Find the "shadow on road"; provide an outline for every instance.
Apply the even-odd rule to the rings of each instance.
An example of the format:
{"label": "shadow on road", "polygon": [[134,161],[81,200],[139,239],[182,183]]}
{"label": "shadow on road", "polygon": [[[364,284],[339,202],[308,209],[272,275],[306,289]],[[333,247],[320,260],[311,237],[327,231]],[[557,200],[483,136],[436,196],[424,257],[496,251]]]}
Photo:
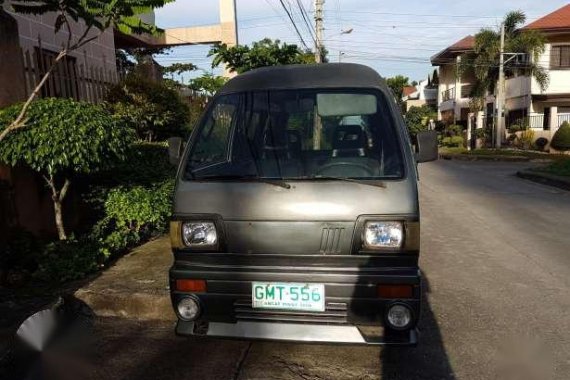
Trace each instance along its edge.
{"label": "shadow on road", "polygon": [[442,336],[436,318],[430,304],[429,299],[430,288],[428,280],[424,273],[422,288],[422,307],[419,325],[420,333],[420,341],[417,347],[404,348],[391,346],[383,347],[380,353],[381,365],[382,365],[381,376],[382,380],[403,379],[456,379],[444,346]]}

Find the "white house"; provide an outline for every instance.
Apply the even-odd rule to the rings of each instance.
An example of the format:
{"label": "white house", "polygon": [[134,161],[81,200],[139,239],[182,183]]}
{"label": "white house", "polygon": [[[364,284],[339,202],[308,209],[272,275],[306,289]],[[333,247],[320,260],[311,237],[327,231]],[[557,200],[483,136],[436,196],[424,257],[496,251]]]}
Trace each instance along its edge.
{"label": "white house", "polygon": [[414,106],[419,107],[423,105],[436,106],[437,104],[437,93],[438,91],[437,86],[431,86],[428,80],[422,80],[414,87],[412,86],[404,88],[402,100],[405,106],[405,111],[408,111],[410,107]]}
{"label": "white house", "polygon": [[[543,91],[534,78],[528,75],[522,75],[506,78],[505,85],[506,100],[505,105],[506,125],[524,123],[534,130],[536,138],[543,136],[549,139],[564,121],[570,121],[570,4],[557,10],[527,25],[522,29],[539,31],[545,35],[547,41],[544,52],[538,59],[537,63],[545,68],[549,74],[550,79],[548,87]],[[470,112],[470,95],[475,78],[469,73],[457,76],[457,67],[465,54],[473,51],[475,40],[473,36],[467,36],[430,58],[433,66],[439,66],[438,111],[438,119],[446,122],[466,125]],[[492,124],[494,115],[496,115],[494,95],[490,94],[485,99],[484,111],[476,114],[476,126],[480,128],[487,124]]]}

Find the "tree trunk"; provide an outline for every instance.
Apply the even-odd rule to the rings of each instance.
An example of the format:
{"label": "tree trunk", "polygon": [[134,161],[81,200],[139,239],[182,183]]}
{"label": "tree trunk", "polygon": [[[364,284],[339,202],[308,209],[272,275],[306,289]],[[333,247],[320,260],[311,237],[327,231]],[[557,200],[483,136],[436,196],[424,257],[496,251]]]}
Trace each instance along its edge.
{"label": "tree trunk", "polygon": [[67,236],[65,230],[63,220],[63,216],[62,203],[58,199],[54,199],[54,207],[55,221],[58,234],[59,240],[67,240]]}
{"label": "tree trunk", "polygon": [[67,236],[65,230],[63,219],[63,200],[64,200],[71,182],[67,179],[65,179],[63,187],[59,190],[57,189],[53,175],[48,176],[50,177],[44,176],[44,179],[47,183],[51,190],[52,194],[52,198],[54,205],[54,210],[55,222],[58,234],[59,240],[67,240]]}

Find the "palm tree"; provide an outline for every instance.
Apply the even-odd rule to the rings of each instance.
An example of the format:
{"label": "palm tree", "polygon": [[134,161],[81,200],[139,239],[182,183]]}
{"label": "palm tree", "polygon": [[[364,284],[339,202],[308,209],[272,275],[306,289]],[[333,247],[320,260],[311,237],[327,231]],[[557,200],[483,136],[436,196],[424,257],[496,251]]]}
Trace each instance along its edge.
{"label": "palm tree", "polygon": [[[505,67],[505,73],[507,77],[515,75],[532,75],[543,91],[548,87],[549,78],[547,70],[537,63],[541,54],[545,52],[545,37],[540,31],[519,29],[526,23],[526,15],[521,11],[508,12],[504,19],[505,31],[505,52],[512,53],[522,53],[533,59],[511,60]],[[471,96],[477,99],[483,99],[487,93],[494,93],[499,77],[500,39],[500,30],[485,28],[475,35],[475,43],[474,52],[468,54],[462,58],[458,71],[459,75],[470,70],[476,78]]]}

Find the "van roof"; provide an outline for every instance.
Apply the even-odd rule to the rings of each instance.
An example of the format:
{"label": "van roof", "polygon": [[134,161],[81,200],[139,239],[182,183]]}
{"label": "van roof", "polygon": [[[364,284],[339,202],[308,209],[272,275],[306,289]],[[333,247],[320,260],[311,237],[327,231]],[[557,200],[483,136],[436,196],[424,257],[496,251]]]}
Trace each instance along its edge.
{"label": "van roof", "polygon": [[302,89],[321,88],[368,88],[389,91],[384,81],[376,71],[364,65],[349,63],[327,63],[325,64],[291,65],[272,66],[253,70],[237,76],[226,83],[218,93],[222,95],[231,93],[258,90]]}

